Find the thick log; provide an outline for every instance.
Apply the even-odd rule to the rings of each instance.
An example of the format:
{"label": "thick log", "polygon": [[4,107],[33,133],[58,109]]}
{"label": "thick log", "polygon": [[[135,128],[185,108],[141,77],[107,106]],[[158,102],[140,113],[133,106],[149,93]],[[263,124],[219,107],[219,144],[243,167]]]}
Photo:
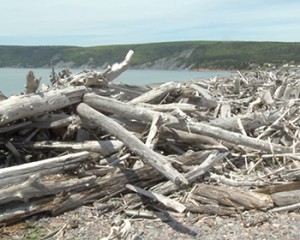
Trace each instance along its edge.
{"label": "thick log", "polygon": [[3,126],[8,123],[21,119],[34,116],[40,115],[44,113],[65,107],[77,103],[79,103],[82,99],[83,94],[87,91],[86,87],[81,86],[77,87],[69,87],[59,90],[55,89],[44,93],[15,96],[12,96],[5,100],[1,101],[0,110],[0,126]]}
{"label": "thick log", "polygon": [[226,206],[237,207],[242,207],[246,209],[258,209],[265,210],[273,207],[273,201],[269,195],[261,194],[256,193],[248,191],[244,191],[234,188],[234,189],[222,186],[212,186],[203,184],[199,184],[193,192],[194,195],[196,195],[218,201],[221,205],[222,204]]}
{"label": "thick log", "polygon": [[89,155],[89,152],[84,151],[82,152],[70,154],[63,156],[51,158],[35,162],[27,163],[17,166],[9,167],[0,169],[0,186],[15,183],[21,182],[25,180],[30,176],[36,174],[44,175],[48,175],[76,168],[80,163],[88,159]]}
{"label": "thick log", "polygon": [[139,156],[140,156],[142,160],[149,164],[163,175],[168,179],[174,183],[180,185],[186,185],[188,182],[177,170],[173,168],[169,161],[163,156],[157,153],[150,149],[136,137],[116,122],[97,111],[85,104],[82,103],[77,106],[77,111],[81,117],[87,119],[102,128],[109,133],[115,136],[122,141],[128,148]]}
{"label": "thick log", "polygon": [[292,191],[288,191],[272,193],[271,196],[274,203],[276,205],[282,207],[280,206],[285,206],[295,204],[300,202],[300,190],[294,190]]}
{"label": "thick log", "polygon": [[93,183],[95,182],[96,177],[92,176],[80,179],[61,180],[59,181],[40,180],[39,174],[37,174],[29,177],[29,178],[26,182],[19,184],[0,190],[0,205],[3,204],[15,201],[19,201],[28,202],[29,199],[52,195],[54,196],[59,193],[63,191],[68,191],[68,192],[76,190],[77,191],[81,191],[93,187]]}
{"label": "thick log", "polygon": [[121,141],[115,140],[106,140],[108,141],[102,140],[104,141],[92,141],[74,142],[68,141],[70,142],[56,141],[48,141],[28,142],[20,143],[15,141],[14,145],[20,148],[34,149],[39,150],[49,150],[66,151],[70,150],[75,151],[87,151],[100,153],[103,156],[108,156],[114,153],[119,151],[124,145]]}
{"label": "thick log", "polygon": [[[277,144],[271,144],[267,141],[257,139],[250,137],[237,133],[228,131],[218,127],[211,126],[205,123],[197,122],[190,120],[186,119],[185,121],[179,119],[169,114],[164,113],[160,113],[164,123],[171,127],[189,132],[200,134],[216,139],[243,146],[250,148],[254,150],[265,151],[273,153],[293,152],[293,149],[289,147],[285,147]],[[83,101],[94,108],[98,110],[117,114],[121,116],[146,122],[151,122],[154,115],[159,113],[158,112],[140,107],[135,106],[104,97],[98,96],[94,94],[85,94]]]}

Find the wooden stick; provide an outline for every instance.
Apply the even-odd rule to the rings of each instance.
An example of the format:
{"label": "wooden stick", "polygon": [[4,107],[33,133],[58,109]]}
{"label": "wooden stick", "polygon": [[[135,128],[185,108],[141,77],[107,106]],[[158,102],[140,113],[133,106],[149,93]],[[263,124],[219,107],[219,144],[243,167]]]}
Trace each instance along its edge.
{"label": "wooden stick", "polygon": [[26,142],[22,143],[18,142],[14,142],[15,145],[20,148],[24,148],[40,150],[52,150],[65,151],[69,150],[78,151],[86,151],[97,152],[101,154],[103,156],[107,156],[112,154],[120,150],[124,145],[121,141],[117,140],[104,140],[102,141],[85,141],[81,142],[69,141],[68,142],[62,141],[48,141]]}
{"label": "wooden stick", "polygon": [[181,213],[183,213],[186,209],[186,207],[184,205],[173,199],[171,199],[163,195],[156,193],[144,190],[136,186],[130,185],[132,184],[127,184],[126,187],[131,190],[135,192],[143,195],[147,197],[158,201],[162,203],[167,207],[173,209],[178,212]]}

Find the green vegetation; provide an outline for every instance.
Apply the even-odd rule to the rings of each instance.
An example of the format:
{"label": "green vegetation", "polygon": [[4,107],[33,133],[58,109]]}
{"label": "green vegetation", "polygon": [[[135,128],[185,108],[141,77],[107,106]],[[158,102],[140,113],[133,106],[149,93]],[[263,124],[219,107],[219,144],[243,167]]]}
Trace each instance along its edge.
{"label": "green vegetation", "polygon": [[143,44],[102,46],[88,47],[56,46],[0,46],[0,67],[48,67],[52,64],[57,64],[75,67],[80,67],[86,65],[90,67],[99,67],[119,61],[123,59],[129,49],[133,49],[135,53],[131,63],[131,67],[148,67],[166,69],[186,68],[237,69],[246,69],[255,64],[261,65],[265,63],[271,63],[277,65],[282,65],[286,63],[300,64],[300,43],[266,42],[248,42],[226,41],[194,41],[192,42],[172,42]]}

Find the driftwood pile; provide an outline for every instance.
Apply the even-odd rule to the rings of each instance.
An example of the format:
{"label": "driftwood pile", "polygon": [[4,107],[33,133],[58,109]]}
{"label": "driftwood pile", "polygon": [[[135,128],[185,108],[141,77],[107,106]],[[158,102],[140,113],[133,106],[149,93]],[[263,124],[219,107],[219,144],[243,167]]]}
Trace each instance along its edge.
{"label": "driftwood pile", "polygon": [[37,94],[39,83],[32,72],[28,73],[25,94],[2,99],[0,106],[0,223],[10,224],[29,216],[44,212],[56,215],[85,204],[91,204],[100,211],[112,209],[120,211],[131,217],[159,218],[164,219],[172,216],[173,212],[184,214],[188,212],[223,215],[239,215],[245,210],[255,209],[274,212],[294,210],[300,207],[300,169],[299,158],[300,117],[299,110],[300,75],[281,71],[261,71],[241,73],[227,77],[216,77],[212,79],[178,83],[170,82],[159,85],[139,87],[111,83],[115,78],[127,68],[133,52],[129,51],[123,63],[113,65],[103,72],[85,71],[73,75],[66,69],[57,76],[53,70],[51,78],[52,88],[42,86]]}

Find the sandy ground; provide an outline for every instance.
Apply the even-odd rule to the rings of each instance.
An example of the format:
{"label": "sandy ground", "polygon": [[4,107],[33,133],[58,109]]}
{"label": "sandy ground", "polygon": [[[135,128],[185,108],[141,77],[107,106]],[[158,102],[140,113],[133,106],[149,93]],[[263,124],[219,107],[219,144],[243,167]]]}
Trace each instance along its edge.
{"label": "sandy ground", "polygon": [[[164,222],[159,219],[137,219],[129,218],[124,215],[115,213],[114,211],[105,213],[100,212],[90,207],[82,207],[55,217],[41,216],[32,217],[21,223],[16,224],[12,226],[2,228],[0,239],[56,239],[85,240],[106,239],[114,228],[118,234],[125,227],[127,235],[115,239],[167,239],[180,239],[184,240],[189,239],[245,239],[300,239],[300,214],[295,212],[291,213],[272,214],[259,212],[245,212],[242,216],[232,217],[227,217],[211,216],[196,214],[188,214],[183,216],[175,217],[168,221]],[[49,238],[44,238],[47,234]],[[123,219],[127,219],[124,223]]]}

